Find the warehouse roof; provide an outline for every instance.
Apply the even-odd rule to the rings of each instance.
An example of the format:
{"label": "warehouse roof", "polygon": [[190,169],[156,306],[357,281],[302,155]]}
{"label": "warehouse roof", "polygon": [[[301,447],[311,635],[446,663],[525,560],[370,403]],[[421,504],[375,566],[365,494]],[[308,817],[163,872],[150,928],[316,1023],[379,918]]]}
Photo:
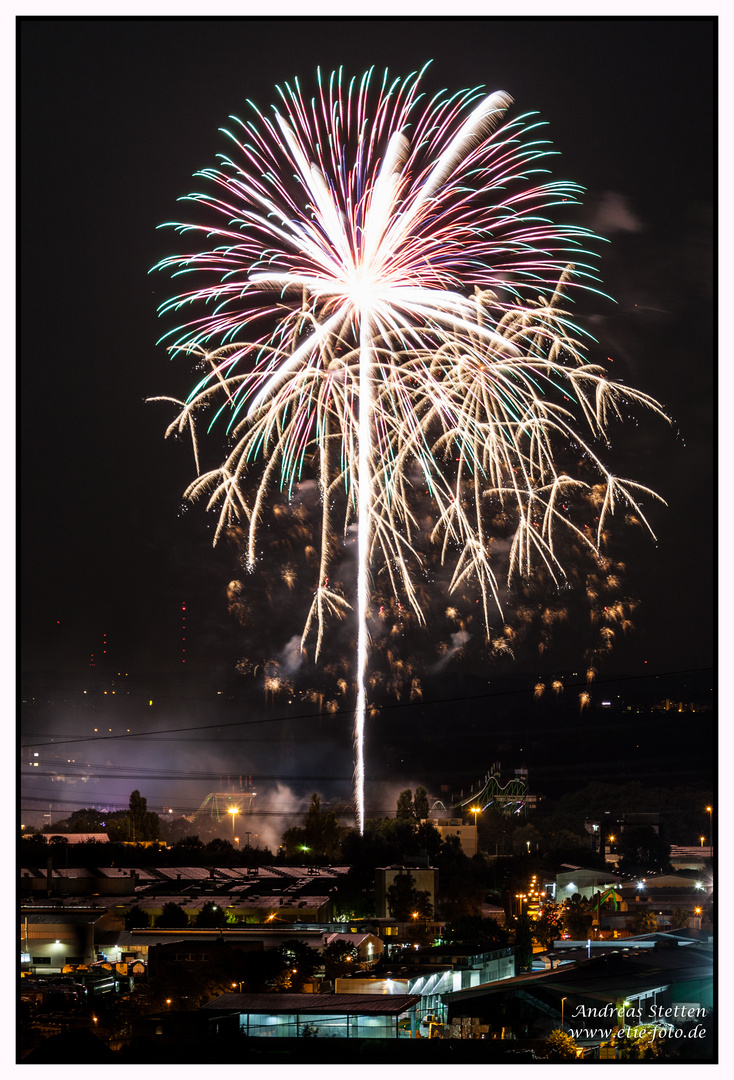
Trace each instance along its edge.
{"label": "warehouse roof", "polygon": [[321,994],[271,993],[267,994],[225,994],[203,1005],[202,1009],[224,1012],[280,1014],[308,1014],[339,1015],[348,1014],[399,1015],[420,1001],[420,995]]}
{"label": "warehouse roof", "polygon": [[23,908],[21,912],[22,919],[33,925],[42,925],[51,926],[81,924],[92,924],[98,921],[107,912],[103,910],[95,911],[87,911],[71,910],[62,907],[41,911],[35,911]]}
{"label": "warehouse roof", "polygon": [[79,833],[51,833],[45,834],[46,841],[49,845],[53,839],[58,838],[65,842],[70,844],[81,843],[109,843],[109,837],[107,833],[77,832]]}

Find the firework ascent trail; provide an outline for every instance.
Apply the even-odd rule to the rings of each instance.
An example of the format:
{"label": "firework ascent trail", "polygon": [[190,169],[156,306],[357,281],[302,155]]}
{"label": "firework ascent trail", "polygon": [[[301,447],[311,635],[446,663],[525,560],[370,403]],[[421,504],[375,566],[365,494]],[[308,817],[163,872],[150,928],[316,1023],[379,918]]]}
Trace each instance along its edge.
{"label": "firework ascent trail", "polygon": [[[374,70],[347,85],[340,71],[323,80],[309,103],[296,83],[278,89],[281,103],[268,118],[251,105],[253,120],[232,119],[233,156],[199,174],[210,192],[186,196],[201,209],[199,222],[167,224],[201,237],[203,249],[166,258],[158,265],[193,285],[161,306],[163,316],[192,307],[196,315],[163,337],[174,354],[189,354],[204,373],[185,401],[168,398],[179,410],[167,433],[190,432],[198,475],[185,494],[192,500],[204,495],[219,517],[215,540],[236,521],[246,525],[248,566],[258,561],[258,534],[275,484],[290,497],[305,475],[317,478],[321,494],[321,540],[313,599],[300,644],[319,658],[327,622],[344,619],[353,606],[332,576],[337,534],[357,524],[355,792],[359,830],[364,828],[364,752],[372,574],[385,575],[392,592],[424,620],[415,584],[424,569],[416,540],[427,528],[417,511],[417,490],[433,503],[428,539],[450,570],[449,592],[474,585],[489,638],[491,611],[501,612],[494,521],[512,519],[508,580],[541,567],[557,584],[565,578],[563,533],[599,557],[607,519],[619,504],[647,525],[639,500],[653,491],[612,475],[592,449],[624,406],[635,403],[664,414],[649,396],[608,380],[602,367],[585,360],[582,331],[571,321],[566,294],[574,287],[595,288],[589,231],[550,221],[551,208],[579,202],[576,184],[546,179],[550,149],[533,114],[509,120],[510,96],[476,89],[424,98],[421,73],[375,85]],[[212,471],[201,467],[198,431],[205,416],[206,432],[225,413],[229,448],[224,462]]]}

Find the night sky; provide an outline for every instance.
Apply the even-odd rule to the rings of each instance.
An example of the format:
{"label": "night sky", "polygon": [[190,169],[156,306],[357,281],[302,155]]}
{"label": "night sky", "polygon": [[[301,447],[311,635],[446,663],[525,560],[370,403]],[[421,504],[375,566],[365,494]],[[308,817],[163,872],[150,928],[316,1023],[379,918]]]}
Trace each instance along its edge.
{"label": "night sky", "polygon": [[[630,475],[658,491],[669,504],[650,509],[658,544],[639,532],[624,541],[628,592],[639,599],[634,631],[605,662],[608,675],[681,672],[709,668],[713,661],[713,278],[716,26],[712,19],[344,19],[245,19],[235,20],[22,20],[19,31],[19,201],[20,575],[18,591],[22,672],[85,675],[90,659],[135,672],[175,672],[180,650],[181,605],[186,604],[190,667],[228,675],[243,644],[225,603],[234,558],[226,544],[212,552],[210,523],[200,503],[183,512],[181,495],[194,474],[190,445],[162,438],[173,413],[147,397],[185,392],[192,374],[156,343],[163,330],[155,307],[174,290],[165,275],[147,273],[160,258],[180,248],[172,231],[155,228],[182,213],[175,200],[193,188],[192,175],[228,148],[218,129],[251,98],[263,111],[276,101],[274,86],[298,75],[304,88],[314,86],[316,66],[359,74],[371,65],[404,75],[432,60],[428,88],[483,86],[510,92],[517,112],[538,111],[558,152],[553,173],[587,188],[581,220],[606,237],[600,275],[615,303],[588,301],[584,316],[613,363],[613,375],[660,400],[673,422],[671,427],[643,412],[636,427],[616,429],[616,453]],[[543,670],[530,654],[517,658],[518,672]],[[301,627],[284,628],[283,645]]]}

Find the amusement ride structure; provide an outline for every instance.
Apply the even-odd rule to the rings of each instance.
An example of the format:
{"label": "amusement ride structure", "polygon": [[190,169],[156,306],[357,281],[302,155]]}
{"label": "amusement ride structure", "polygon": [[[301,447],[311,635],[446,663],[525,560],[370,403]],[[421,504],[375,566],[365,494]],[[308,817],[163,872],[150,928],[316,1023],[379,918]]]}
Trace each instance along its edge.
{"label": "amusement ride structure", "polygon": [[472,787],[469,797],[465,798],[463,790],[453,803],[463,814],[468,810],[480,812],[492,806],[505,815],[527,814],[527,810],[535,805],[537,797],[529,793],[527,768],[515,769],[512,778],[502,783],[500,762],[494,763],[478,787]]}

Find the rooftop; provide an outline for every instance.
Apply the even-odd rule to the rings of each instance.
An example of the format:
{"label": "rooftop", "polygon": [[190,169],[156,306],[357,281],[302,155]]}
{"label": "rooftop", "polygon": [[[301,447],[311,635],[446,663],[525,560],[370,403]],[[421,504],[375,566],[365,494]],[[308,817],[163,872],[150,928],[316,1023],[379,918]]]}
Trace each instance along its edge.
{"label": "rooftop", "polygon": [[54,839],[58,837],[70,844],[79,843],[88,843],[92,842],[101,843],[109,843],[109,837],[106,832],[100,833],[81,832],[77,833],[51,833],[45,834],[46,842],[49,843]]}
{"label": "rooftop", "polygon": [[323,994],[272,993],[268,994],[225,994],[203,1005],[202,1009],[220,1012],[263,1013],[271,1015],[292,1013],[305,1014],[340,1015],[351,1013],[398,1016],[420,1001],[420,995]]}

